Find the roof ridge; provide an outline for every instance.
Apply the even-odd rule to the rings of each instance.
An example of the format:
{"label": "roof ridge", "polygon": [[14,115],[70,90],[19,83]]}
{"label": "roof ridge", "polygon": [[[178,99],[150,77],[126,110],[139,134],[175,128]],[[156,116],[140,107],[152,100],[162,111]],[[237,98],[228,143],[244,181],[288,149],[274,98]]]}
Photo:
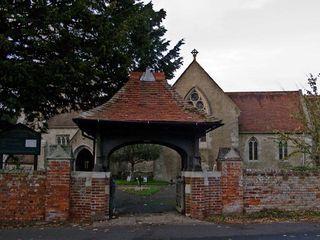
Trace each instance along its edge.
{"label": "roof ridge", "polygon": [[289,91],[283,90],[284,91],[279,90],[277,91],[236,91],[224,92],[227,94],[251,94],[258,93],[256,94],[263,93],[298,93],[301,91],[299,90],[287,90]]}

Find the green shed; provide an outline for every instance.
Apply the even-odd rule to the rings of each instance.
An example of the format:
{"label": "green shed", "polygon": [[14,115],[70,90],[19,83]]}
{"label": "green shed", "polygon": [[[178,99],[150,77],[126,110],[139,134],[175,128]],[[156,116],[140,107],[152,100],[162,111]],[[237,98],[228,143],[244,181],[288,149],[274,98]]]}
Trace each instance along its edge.
{"label": "green shed", "polygon": [[37,165],[37,156],[40,155],[41,139],[41,134],[33,130],[22,124],[16,124],[4,129],[0,131],[0,155],[4,154],[13,155],[17,154],[22,155],[35,155],[34,162],[34,168],[36,171]]}

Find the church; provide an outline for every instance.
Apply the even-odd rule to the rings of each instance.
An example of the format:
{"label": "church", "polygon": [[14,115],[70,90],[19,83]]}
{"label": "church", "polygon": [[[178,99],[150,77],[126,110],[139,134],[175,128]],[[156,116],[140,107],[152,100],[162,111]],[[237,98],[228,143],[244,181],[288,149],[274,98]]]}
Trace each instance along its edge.
{"label": "church", "polygon": [[[304,111],[302,90],[292,91],[238,92],[225,92],[197,61],[196,57],[197,51],[193,52],[194,59],[177,80],[172,87],[177,92],[187,101],[194,106],[210,115],[222,120],[223,126],[207,134],[205,138],[200,138],[200,148],[202,163],[202,167],[211,170],[216,168],[216,161],[218,154],[220,148],[231,147],[237,148],[246,168],[263,169],[281,169],[295,166],[304,165],[307,160],[307,156],[301,153],[290,155],[295,149],[292,143],[280,141],[278,133],[283,132],[290,134],[297,134],[303,136],[303,126],[296,116]],[[171,157],[162,159],[168,163],[162,165],[159,169],[164,166],[169,165],[169,159],[173,159],[174,153],[171,152]],[[170,155],[168,149],[165,154]]]}
{"label": "church", "polygon": [[[279,141],[277,132],[303,135],[303,126],[295,116],[303,110],[303,98],[301,90],[293,91],[240,92],[226,92],[219,86],[218,82],[212,78],[198,62],[196,58],[197,52],[193,51],[193,60],[177,80],[172,87],[184,100],[206,114],[222,121],[223,125],[214,131],[210,132],[199,140],[202,168],[208,170],[216,169],[216,161],[220,148],[231,147],[237,149],[244,163],[244,168],[273,169],[280,169],[304,164],[307,159],[304,154],[297,154],[289,156],[293,149],[292,143]],[[72,120],[79,114],[74,112],[57,115],[48,120],[48,133],[42,135],[42,153],[39,159],[39,168],[44,168],[45,164],[44,157],[50,155],[50,145],[60,145],[74,157],[73,170],[92,171],[95,159],[95,140],[83,134]],[[160,158],[152,164],[143,164],[139,167],[144,171],[153,171],[155,178],[169,180],[178,175],[180,170],[180,156],[174,150],[164,147]]]}

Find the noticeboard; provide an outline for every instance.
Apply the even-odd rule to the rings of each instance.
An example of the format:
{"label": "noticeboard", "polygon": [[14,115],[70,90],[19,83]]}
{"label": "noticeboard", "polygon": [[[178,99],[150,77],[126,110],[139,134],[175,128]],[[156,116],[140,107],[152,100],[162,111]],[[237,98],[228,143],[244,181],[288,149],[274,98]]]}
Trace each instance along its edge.
{"label": "noticeboard", "polygon": [[0,154],[13,154],[34,155],[40,155],[41,134],[29,128],[22,124],[17,124],[1,131],[0,134]]}

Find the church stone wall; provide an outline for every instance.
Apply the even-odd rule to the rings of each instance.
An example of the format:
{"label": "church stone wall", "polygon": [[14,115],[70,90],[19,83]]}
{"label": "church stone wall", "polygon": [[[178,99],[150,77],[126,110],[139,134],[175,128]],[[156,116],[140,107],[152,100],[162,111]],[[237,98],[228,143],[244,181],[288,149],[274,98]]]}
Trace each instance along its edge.
{"label": "church stone wall", "polygon": [[181,169],[181,158],[179,154],[175,151],[169,148],[165,147],[163,147],[163,149],[162,153],[158,159],[154,161],[153,170],[154,175],[154,179],[159,180],[169,181],[171,180],[175,181],[176,177],[180,175]]}
{"label": "church stone wall", "polygon": [[237,107],[227,95],[223,91],[208,75],[200,66],[197,62],[193,62],[186,71],[179,79],[173,87],[184,99],[191,89],[195,88],[202,93],[202,94],[206,99],[209,106],[209,115],[211,115],[218,119],[221,119],[224,124],[225,125],[209,133],[211,151],[205,152],[203,147],[202,149],[202,154],[206,159],[201,160],[205,162],[212,168],[215,159],[217,159],[218,153],[220,147],[238,147],[239,138],[238,137],[238,119],[239,111]]}
{"label": "church stone wall", "polygon": [[56,129],[48,129],[48,133],[42,135],[43,140],[45,140],[47,144],[52,145],[52,144],[56,144],[56,136],[59,135],[70,135],[70,139],[75,135],[78,130],[78,128],[58,128]]}
{"label": "church stone wall", "polygon": [[[295,166],[301,165],[303,162],[303,154],[297,154],[291,157],[287,160],[279,160],[279,152],[278,145],[276,137],[276,134],[258,134],[240,133],[240,139],[239,150],[241,157],[244,161],[244,165],[246,168],[263,169],[277,169]],[[251,137],[255,137],[258,142],[258,160],[249,160],[249,147],[248,143]],[[293,149],[289,142],[288,147],[288,153],[292,152]]]}

